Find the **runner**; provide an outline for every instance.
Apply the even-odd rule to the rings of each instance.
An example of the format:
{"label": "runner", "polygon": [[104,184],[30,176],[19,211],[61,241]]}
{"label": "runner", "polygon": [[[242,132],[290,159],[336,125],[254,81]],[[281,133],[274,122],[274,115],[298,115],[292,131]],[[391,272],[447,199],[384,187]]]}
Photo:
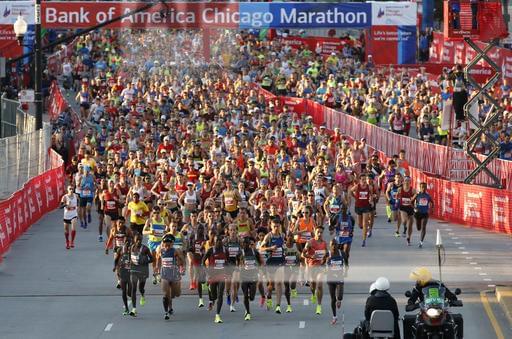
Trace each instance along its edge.
{"label": "runner", "polygon": [[358,184],[354,185],[350,191],[352,195],[355,199],[355,211],[357,215],[357,222],[360,229],[362,229],[362,247],[366,247],[366,241],[368,233],[369,222],[373,207],[373,193],[372,188],[368,185],[367,176],[364,172],[360,176]]}
{"label": "runner", "polygon": [[[122,247],[127,243],[132,243],[133,239],[133,234],[130,229],[126,227],[124,217],[120,217],[118,220],[113,223],[113,227],[111,228],[109,236],[106,242],[105,250],[105,254],[108,255],[110,248],[113,248],[113,252],[114,254]],[[116,274],[117,282],[117,289],[121,288],[121,283],[119,274]]]}
{"label": "runner", "polygon": [[254,228],[254,222],[249,216],[246,208],[241,207],[239,210],[239,215],[235,218],[234,222],[237,226],[238,236],[243,239],[244,238],[252,236],[256,236],[256,234]]}
{"label": "runner", "polygon": [[92,220],[91,215],[91,211],[92,205],[94,198],[95,184],[95,180],[93,175],[91,172],[91,168],[87,165],[82,166],[83,174],[79,183],[80,187],[80,203],[79,212],[80,226],[86,230],[89,222],[90,224]]}
{"label": "runner", "polygon": [[145,284],[149,274],[149,264],[153,262],[154,258],[151,254],[151,252],[148,247],[142,244],[142,234],[138,232],[134,234],[134,242],[130,248],[131,264],[130,276],[131,286],[131,293],[132,309],[129,314],[135,318],[137,315],[136,304],[137,286],[141,295],[140,302],[141,307],[145,305]]}
{"label": "runner", "polygon": [[[412,227],[414,211],[412,199],[415,194],[415,190],[411,186],[411,178],[407,176],[404,179],[402,187],[398,191],[397,196],[399,207],[401,217],[400,218],[404,226],[404,230],[403,235],[405,236],[407,231],[407,243],[409,247],[412,243],[410,242],[413,229]],[[399,231],[399,224],[397,228],[397,231]]]}
{"label": "runner", "polygon": [[429,217],[429,213],[433,207],[433,202],[431,196],[426,192],[427,188],[427,184],[423,181],[420,185],[420,192],[416,193],[412,199],[412,203],[415,207],[415,215],[417,230],[421,232],[420,237],[419,248],[423,248],[423,243],[426,233],[426,228],[428,221]]}
{"label": "runner", "polygon": [[[231,267],[237,267],[237,263],[239,260],[240,251],[241,251],[240,239],[238,236],[238,232],[237,228],[235,224],[231,224],[228,229],[228,237],[224,240],[226,241],[225,246],[228,252],[228,265]],[[238,301],[238,291],[240,283],[240,272],[234,268],[227,272],[226,285],[227,304],[230,306],[230,312],[235,312],[236,310],[233,304]]]}
{"label": "runner", "polygon": [[126,217],[130,216],[130,227],[133,233],[137,233],[142,234],[143,229],[146,222],[146,218],[149,214],[149,209],[145,202],[140,200],[140,193],[136,192],[132,194],[133,198],[133,201],[130,201],[127,206],[125,218]]}
{"label": "runner", "polygon": [[186,185],[187,190],[181,194],[179,201],[183,215],[183,222],[189,222],[191,212],[201,208],[202,204],[201,198],[199,194],[194,190],[194,183],[189,181]]}
{"label": "runner", "polygon": [[234,188],[231,180],[226,180],[226,187],[222,195],[222,207],[226,215],[232,220],[236,218],[238,214],[239,208],[239,204],[242,200],[238,191]]}
{"label": "runner", "polygon": [[309,240],[306,244],[302,253],[302,257],[306,260],[307,268],[306,274],[310,282],[311,294],[312,292],[311,301],[312,303],[317,304],[316,309],[316,314],[321,316],[322,310],[321,304],[322,302],[324,273],[320,270],[321,266],[325,265],[328,257],[327,248],[327,243],[323,240],[322,235],[324,229],[323,226],[318,226],[315,230],[314,235],[314,239]]}
{"label": "runner", "polygon": [[[156,257],[157,248],[159,247],[162,241],[162,238],[165,232],[166,228],[165,220],[162,218],[161,213],[160,207],[157,205],[153,207],[152,212],[145,225],[143,229],[142,234],[148,236],[148,248],[150,249],[152,257]],[[153,275],[153,285],[157,285],[159,278],[158,272],[159,273],[157,262],[155,259],[152,263]]]}
{"label": "runner", "polygon": [[355,221],[353,217],[348,212],[348,208],[346,204],[342,204],[341,207],[341,211],[339,219],[338,226],[334,230],[335,239],[338,244],[339,249],[344,253],[346,266],[348,270],[348,262],[350,255],[350,251],[353,238],[353,233]]}
{"label": "runner", "polygon": [[208,309],[212,310],[215,303],[217,303],[216,308],[215,323],[221,323],[223,322],[220,316],[220,312],[222,307],[226,279],[232,275],[226,273],[229,268],[228,263],[229,254],[227,250],[224,246],[223,238],[220,236],[215,236],[215,245],[213,248],[209,248],[202,259],[202,265],[205,266],[208,260],[209,274],[209,300],[210,298]]}
{"label": "runner", "polygon": [[260,251],[269,253],[268,254],[266,262],[267,268],[268,289],[267,294],[267,310],[273,309],[272,295],[272,291],[276,289],[276,302],[275,313],[281,314],[281,307],[280,307],[283,289],[284,277],[284,264],[285,260],[284,253],[284,245],[285,241],[281,231],[281,223],[280,218],[276,217],[271,219],[271,232],[266,235],[263,241],[263,245],[261,246]]}
{"label": "runner", "polygon": [[125,242],[121,247],[116,248],[115,252],[114,261],[114,266],[113,270],[119,278],[119,285],[122,291],[122,298],[124,306],[124,310],[123,315],[129,315],[128,301],[128,297],[131,293],[130,276],[131,261],[130,244],[129,242]]}
{"label": "runner", "polygon": [[[99,196],[101,208],[104,214],[104,222],[106,229],[106,234],[110,235],[110,230],[112,226],[119,218],[119,192],[116,188],[113,180],[109,180],[107,184],[109,189],[103,191]],[[103,239],[102,234],[103,230],[100,223],[99,233],[99,237],[100,243]]]}
{"label": "runner", "polygon": [[258,268],[264,265],[259,253],[254,249],[255,245],[254,239],[250,237],[245,237],[243,241],[243,247],[240,255],[239,264],[241,268],[240,276],[241,286],[244,297],[244,302],[245,311],[244,320],[247,321],[251,320],[250,301],[254,301],[257,287],[258,275]]}
{"label": "runner", "polygon": [[329,257],[327,261],[327,268],[326,279],[329,291],[331,302],[331,308],[333,316],[331,323],[334,326],[337,322],[337,316],[336,309],[340,309],[343,298],[344,286],[344,278],[347,272],[345,268],[347,267],[348,263],[345,252],[341,251],[339,246],[335,239],[331,239],[330,246]]}
{"label": "runner", "polygon": [[[76,220],[78,215],[77,212],[79,198],[77,194],[73,190],[73,186],[67,186],[67,193],[61,198],[60,207],[64,209],[63,217],[64,229],[64,234],[66,242],[66,249],[75,248],[74,242],[76,235]],[[71,234],[71,241],[70,238],[70,232]],[[71,232],[69,231],[71,226]]]}
{"label": "runner", "polygon": [[395,234],[396,237],[400,237],[400,230],[401,218],[400,220],[401,215],[399,212],[399,208],[397,196],[398,192],[402,185],[402,176],[398,173],[394,175],[394,181],[387,184],[387,187],[385,193],[386,201],[386,205],[388,212],[388,222],[394,221],[397,225],[397,228]]}
{"label": "runner", "polygon": [[165,312],[164,317],[165,320],[169,320],[169,315],[174,313],[172,305],[172,299],[181,295],[181,288],[180,284],[181,276],[180,272],[184,272],[186,270],[179,268],[185,266],[185,259],[180,251],[176,251],[173,247],[174,239],[173,235],[166,234],[163,238],[160,246],[156,250],[156,256],[157,268],[160,273],[161,279],[161,284],[163,295],[163,307]]}
{"label": "runner", "polygon": [[203,294],[203,288],[207,286],[205,286],[206,281],[205,272],[201,264],[201,260],[205,253],[206,241],[204,231],[205,233],[205,228],[201,225],[197,227],[196,233],[192,234],[190,238],[188,254],[191,267],[190,271],[191,289],[197,288],[198,295],[199,299],[198,307],[200,308],[204,307]]}
{"label": "runner", "polygon": [[284,274],[284,282],[285,292],[284,292],[287,303],[286,313],[292,313],[291,297],[296,298],[298,294],[297,291],[297,278],[299,277],[300,263],[300,253],[297,249],[294,244],[294,238],[293,233],[289,232],[286,237],[286,242],[284,248],[285,265]]}

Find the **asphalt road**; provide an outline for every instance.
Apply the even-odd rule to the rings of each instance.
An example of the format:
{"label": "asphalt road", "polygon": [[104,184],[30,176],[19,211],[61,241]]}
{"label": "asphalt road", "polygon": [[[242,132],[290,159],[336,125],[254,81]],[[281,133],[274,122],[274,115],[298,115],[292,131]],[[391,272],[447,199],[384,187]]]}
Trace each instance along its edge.
{"label": "asphalt road", "polygon": [[[175,315],[168,322],[164,321],[159,287],[148,284],[146,306],[137,308],[140,315],[136,318],[122,316],[120,291],[115,288],[112,267],[112,255],[106,256],[103,251],[104,244],[98,242],[96,229],[78,230],[76,248],[69,251],[65,249],[60,210],[51,213],[42,219],[15,243],[0,267],[0,338],[133,338],[175,336],[191,338],[258,338],[265,337],[296,338],[341,338],[344,330],[351,331],[362,316],[369,285],[376,277],[385,276],[391,280],[391,293],[396,297],[402,311],[405,304],[404,291],[412,286],[407,275],[414,266],[427,265],[438,276],[435,242],[435,229],[441,229],[446,250],[442,273],[444,282],[451,288],[459,287],[463,289],[464,308],[454,310],[463,314],[465,326],[465,338],[495,338],[496,334],[482,303],[481,291],[491,290],[497,284],[512,284],[510,261],[512,253],[512,241],[509,237],[431,220],[424,249],[417,248],[417,233],[413,235],[414,246],[407,247],[404,238],[394,238],[392,226],[385,221],[381,205],[373,236],[365,248],[360,248],[360,232],[356,233],[351,256],[351,266],[346,283],[346,290],[339,325],[330,326],[331,315],[328,296],[324,298],[322,316],[316,316],[305,289],[299,290],[299,297],[292,300],[294,313],[278,315],[260,308],[255,301],[252,307],[253,321],[243,322],[243,304],[237,304],[237,312],[229,313],[228,307],[224,306],[222,312],[224,324],[213,324],[214,315],[205,309],[197,310],[197,297],[188,291],[174,302]],[[491,312],[506,338],[512,338],[512,330],[492,293],[487,293]]]}

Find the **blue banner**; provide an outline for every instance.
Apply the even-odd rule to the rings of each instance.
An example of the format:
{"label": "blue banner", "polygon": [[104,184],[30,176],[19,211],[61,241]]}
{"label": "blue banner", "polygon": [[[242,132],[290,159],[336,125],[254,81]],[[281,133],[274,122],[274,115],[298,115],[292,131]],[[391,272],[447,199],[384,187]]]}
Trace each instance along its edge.
{"label": "blue banner", "polygon": [[416,26],[397,26],[398,47],[397,45],[398,51],[397,64],[416,64],[416,48],[417,44],[416,39]]}
{"label": "blue banner", "polygon": [[359,28],[366,28],[371,26],[372,22],[372,15],[371,4],[367,3],[344,3],[340,4],[332,3],[240,3],[240,29],[255,28]]}

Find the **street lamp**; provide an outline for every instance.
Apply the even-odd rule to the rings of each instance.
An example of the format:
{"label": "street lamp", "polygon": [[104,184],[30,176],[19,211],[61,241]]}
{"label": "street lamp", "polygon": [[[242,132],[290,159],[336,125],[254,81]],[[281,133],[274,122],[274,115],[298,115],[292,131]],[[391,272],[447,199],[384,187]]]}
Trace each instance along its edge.
{"label": "street lamp", "polygon": [[[42,51],[41,28],[41,0],[35,0],[35,46],[34,73],[35,77],[34,86],[35,103],[36,111],[35,117],[36,123],[36,130],[42,129],[43,125],[42,121],[43,113],[42,88],[42,75],[43,71],[42,66]],[[23,40],[28,28],[28,24],[20,13],[16,21],[13,26],[14,31],[19,44],[22,45]]]}

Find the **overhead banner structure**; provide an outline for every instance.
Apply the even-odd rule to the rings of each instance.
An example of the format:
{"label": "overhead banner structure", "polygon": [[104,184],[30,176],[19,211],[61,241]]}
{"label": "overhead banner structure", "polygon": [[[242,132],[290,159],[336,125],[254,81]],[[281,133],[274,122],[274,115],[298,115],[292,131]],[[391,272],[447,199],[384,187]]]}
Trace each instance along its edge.
{"label": "overhead banner structure", "polygon": [[[229,29],[292,28],[371,28],[372,38],[375,42],[376,50],[388,52],[378,54],[387,55],[384,63],[415,63],[416,39],[416,29],[417,7],[416,3],[402,2],[332,3],[311,2],[291,3],[274,2],[266,3],[179,3],[167,2],[157,4],[150,9],[127,17],[108,26],[108,28],[132,28],[136,29],[149,28],[225,28]],[[42,5],[42,24],[45,29],[79,29],[88,28],[129,13],[139,8],[147,6],[147,2],[135,2],[107,1],[101,2],[79,1],[44,1]],[[10,14],[19,12],[14,8],[17,4],[32,2],[18,1],[0,2],[0,9],[9,7]],[[23,14],[29,24],[34,23],[33,9],[30,16]],[[0,25],[5,21],[0,17]],[[14,21],[5,24],[11,25]]]}

